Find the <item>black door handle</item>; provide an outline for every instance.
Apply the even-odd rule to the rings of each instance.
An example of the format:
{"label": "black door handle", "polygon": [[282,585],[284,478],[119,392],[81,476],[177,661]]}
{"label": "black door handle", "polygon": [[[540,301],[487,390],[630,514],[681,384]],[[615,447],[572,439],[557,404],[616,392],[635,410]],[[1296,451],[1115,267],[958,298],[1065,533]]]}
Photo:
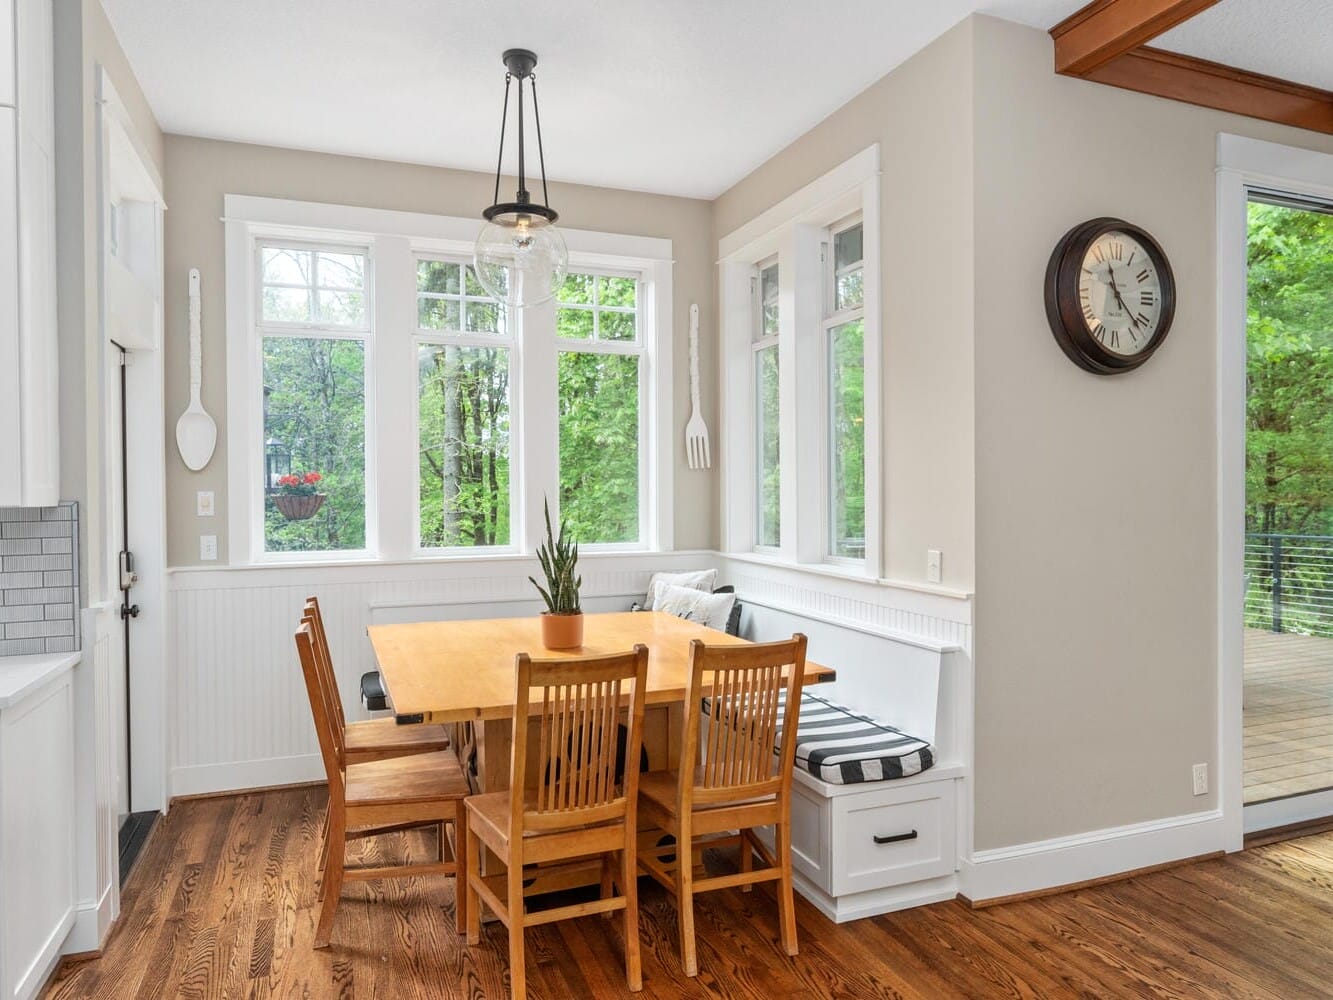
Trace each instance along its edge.
{"label": "black door handle", "polygon": [[913,830],[908,833],[884,836],[872,835],[873,842],[878,845],[888,844],[916,839],[918,836],[918,830]]}
{"label": "black door handle", "polygon": [[136,618],[140,615],[140,608],[137,604],[131,605],[122,605],[120,612],[121,619]]}

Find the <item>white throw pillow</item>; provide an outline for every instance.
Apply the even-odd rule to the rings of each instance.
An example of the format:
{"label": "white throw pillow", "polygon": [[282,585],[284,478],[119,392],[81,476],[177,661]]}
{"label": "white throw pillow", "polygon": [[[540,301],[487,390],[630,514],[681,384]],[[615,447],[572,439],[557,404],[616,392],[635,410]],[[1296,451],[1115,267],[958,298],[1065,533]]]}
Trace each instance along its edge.
{"label": "white throw pillow", "polygon": [[701,590],[679,586],[667,585],[658,588],[652,610],[666,612],[680,618],[722,631],[726,628],[735,600],[734,593],[715,594]]}
{"label": "white throw pillow", "polygon": [[659,588],[666,586],[677,586],[711,593],[716,583],[717,569],[672,573],[657,572],[651,577],[644,606],[657,610],[655,606]]}

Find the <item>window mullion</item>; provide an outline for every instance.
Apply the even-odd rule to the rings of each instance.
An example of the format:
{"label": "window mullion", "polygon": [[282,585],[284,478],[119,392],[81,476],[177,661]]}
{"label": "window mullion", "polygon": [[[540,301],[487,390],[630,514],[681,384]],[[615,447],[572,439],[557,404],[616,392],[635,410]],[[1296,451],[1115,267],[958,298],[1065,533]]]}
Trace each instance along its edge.
{"label": "window mullion", "polygon": [[519,428],[518,441],[510,440],[515,453],[511,458],[511,467],[521,470],[516,499],[517,509],[510,519],[515,533],[514,544],[525,552],[533,552],[544,535],[543,499],[549,499],[553,524],[559,520],[559,416],[557,371],[556,302],[552,301],[515,311],[518,345],[513,378],[518,387],[515,396],[519,412],[511,418],[511,425]]}
{"label": "window mullion", "polygon": [[368,511],[378,512],[374,524],[379,540],[379,556],[391,560],[408,559],[416,549],[418,511],[416,502],[417,412],[416,358],[413,334],[416,324],[416,268],[409,240],[397,237],[380,237],[375,244],[375,275],[373,361],[375,402],[366,408],[375,445],[368,456],[367,481],[374,486],[373,502],[368,489]]}
{"label": "window mullion", "polygon": [[784,245],[789,266],[785,262],[780,275],[782,286],[780,337],[786,348],[779,377],[782,395],[783,534],[782,551],[785,557],[801,563],[820,562],[823,555],[824,477],[817,472],[826,466],[827,445],[824,435],[826,405],[824,339],[822,335],[823,265],[820,253],[824,231],[812,226],[794,225]]}

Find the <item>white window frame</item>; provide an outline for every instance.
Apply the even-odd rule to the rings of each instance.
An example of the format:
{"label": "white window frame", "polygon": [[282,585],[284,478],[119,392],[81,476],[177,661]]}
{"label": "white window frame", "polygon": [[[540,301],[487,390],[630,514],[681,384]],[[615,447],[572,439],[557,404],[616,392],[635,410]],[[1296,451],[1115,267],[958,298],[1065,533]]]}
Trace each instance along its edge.
{"label": "white window frame", "polygon": [[[637,357],[639,361],[639,389],[638,393],[639,425],[638,431],[639,519],[638,540],[629,542],[580,542],[580,551],[593,552],[641,551],[652,532],[644,483],[651,482],[650,444],[647,433],[648,425],[647,417],[652,395],[648,390],[649,353],[646,346],[644,311],[645,282],[641,272],[610,267],[575,266],[572,261],[566,273],[588,274],[597,277],[632,278],[636,280],[635,337],[633,341],[604,340],[596,337],[588,339],[556,337],[557,362],[559,353],[598,353]],[[599,314],[604,311],[627,313],[625,307],[604,307],[600,305],[564,304],[556,302],[556,309],[569,308],[593,311],[594,315],[594,334],[600,327]]]}
{"label": "white window frame", "polygon": [[[824,528],[824,560],[831,564],[853,568],[862,566],[866,559],[838,555],[833,552],[833,522],[832,518],[833,474],[832,373],[827,362],[831,352],[833,331],[845,325],[862,319],[864,328],[865,309],[864,288],[865,264],[864,221],[862,213],[858,212],[829,226],[823,244],[824,272],[823,276],[824,314],[821,324],[821,352],[825,363],[822,370],[825,410],[825,453],[822,471],[821,512]],[[836,290],[838,274],[836,265],[835,240],[838,235],[859,225],[863,228],[863,253],[860,264],[863,276],[863,296],[860,306],[836,310]]]}
{"label": "white window frame", "polygon": [[[549,493],[553,519],[559,516],[555,301],[511,312],[508,318],[518,349],[511,356],[510,466],[513,488],[510,547],[420,549],[417,474],[417,284],[415,258],[419,255],[469,260],[481,222],[474,219],[228,194],[224,199],[227,322],[228,562],[234,565],[524,558],[531,555],[544,536],[542,496]],[[262,384],[254,369],[260,357],[255,309],[259,274],[252,257],[258,238],[368,246],[374,287],[368,291],[368,318],[374,334],[367,336],[367,549],[359,552],[263,553],[261,471],[263,467]],[[614,549],[659,552],[673,549],[672,242],[667,239],[561,228],[569,250],[570,270],[638,275],[640,282],[641,416],[640,543],[585,546],[587,552]]]}
{"label": "white window frame", "polygon": [[[883,565],[882,350],[881,338],[879,146],[875,143],[720,240],[719,251],[723,373],[722,455],[723,545],[726,552],[793,565],[815,567],[852,576],[879,579]],[[851,223],[858,216],[863,227],[863,309],[865,349],[866,552],[863,561],[830,556],[827,506],[829,455],[828,386],[825,325],[829,292],[825,256],[831,256],[830,231]],[[781,542],[776,551],[757,545],[757,505],[755,417],[756,398],[752,356],[756,301],[751,285],[759,264],[776,255],[780,266],[779,362],[780,366]]]}
{"label": "white window frame", "polygon": [[[438,250],[430,250],[419,244],[413,248],[414,313],[413,318],[412,353],[414,368],[418,348],[424,344],[465,347],[503,348],[509,351],[509,378],[508,401],[510,424],[509,436],[510,450],[510,540],[508,544],[488,546],[429,546],[421,544],[420,482],[415,480],[412,509],[414,543],[417,555],[443,557],[500,555],[520,552],[516,522],[521,519],[518,501],[521,491],[514,475],[516,446],[515,424],[517,374],[522,363],[518,331],[522,321],[521,310],[511,310],[504,306],[506,333],[502,334],[427,329],[420,326],[418,308],[420,292],[416,290],[418,262],[439,261],[458,264],[465,270],[472,264],[470,256]],[[420,448],[420,425],[419,384],[413,383],[412,442]],[[466,325],[466,274],[460,273],[460,325]],[[413,461],[413,476],[419,475],[419,457]]]}
{"label": "white window frame", "polygon": [[[759,483],[760,474],[759,433],[760,429],[759,410],[760,405],[758,364],[761,352],[772,350],[778,351],[779,377],[781,381],[781,342],[780,331],[770,334],[764,330],[763,273],[771,268],[777,267],[780,287],[782,279],[781,261],[774,255],[754,264],[752,280],[751,350],[749,365],[751,389],[751,453],[753,464],[753,488],[751,494],[752,515],[754,520],[754,552],[777,557],[781,552],[783,530],[781,502],[779,503],[778,532],[778,545],[769,545],[761,542],[759,529],[761,498]],[[780,435],[779,446],[779,465],[782,457]],[[779,315],[783,311],[779,301]],[[783,471],[780,467],[779,474],[781,480]]]}

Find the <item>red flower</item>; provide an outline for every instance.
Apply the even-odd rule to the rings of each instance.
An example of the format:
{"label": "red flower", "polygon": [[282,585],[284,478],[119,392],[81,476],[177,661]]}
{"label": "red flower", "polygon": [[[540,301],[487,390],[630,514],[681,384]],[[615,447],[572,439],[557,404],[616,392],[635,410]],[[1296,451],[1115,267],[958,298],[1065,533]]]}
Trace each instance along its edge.
{"label": "red flower", "polygon": [[281,476],[278,480],[278,484],[282,486],[295,486],[300,484],[301,480],[295,475],[288,474]]}
{"label": "red flower", "polygon": [[305,473],[302,480],[306,485],[312,485],[319,482],[322,478],[321,474],[317,472],[311,471]]}

